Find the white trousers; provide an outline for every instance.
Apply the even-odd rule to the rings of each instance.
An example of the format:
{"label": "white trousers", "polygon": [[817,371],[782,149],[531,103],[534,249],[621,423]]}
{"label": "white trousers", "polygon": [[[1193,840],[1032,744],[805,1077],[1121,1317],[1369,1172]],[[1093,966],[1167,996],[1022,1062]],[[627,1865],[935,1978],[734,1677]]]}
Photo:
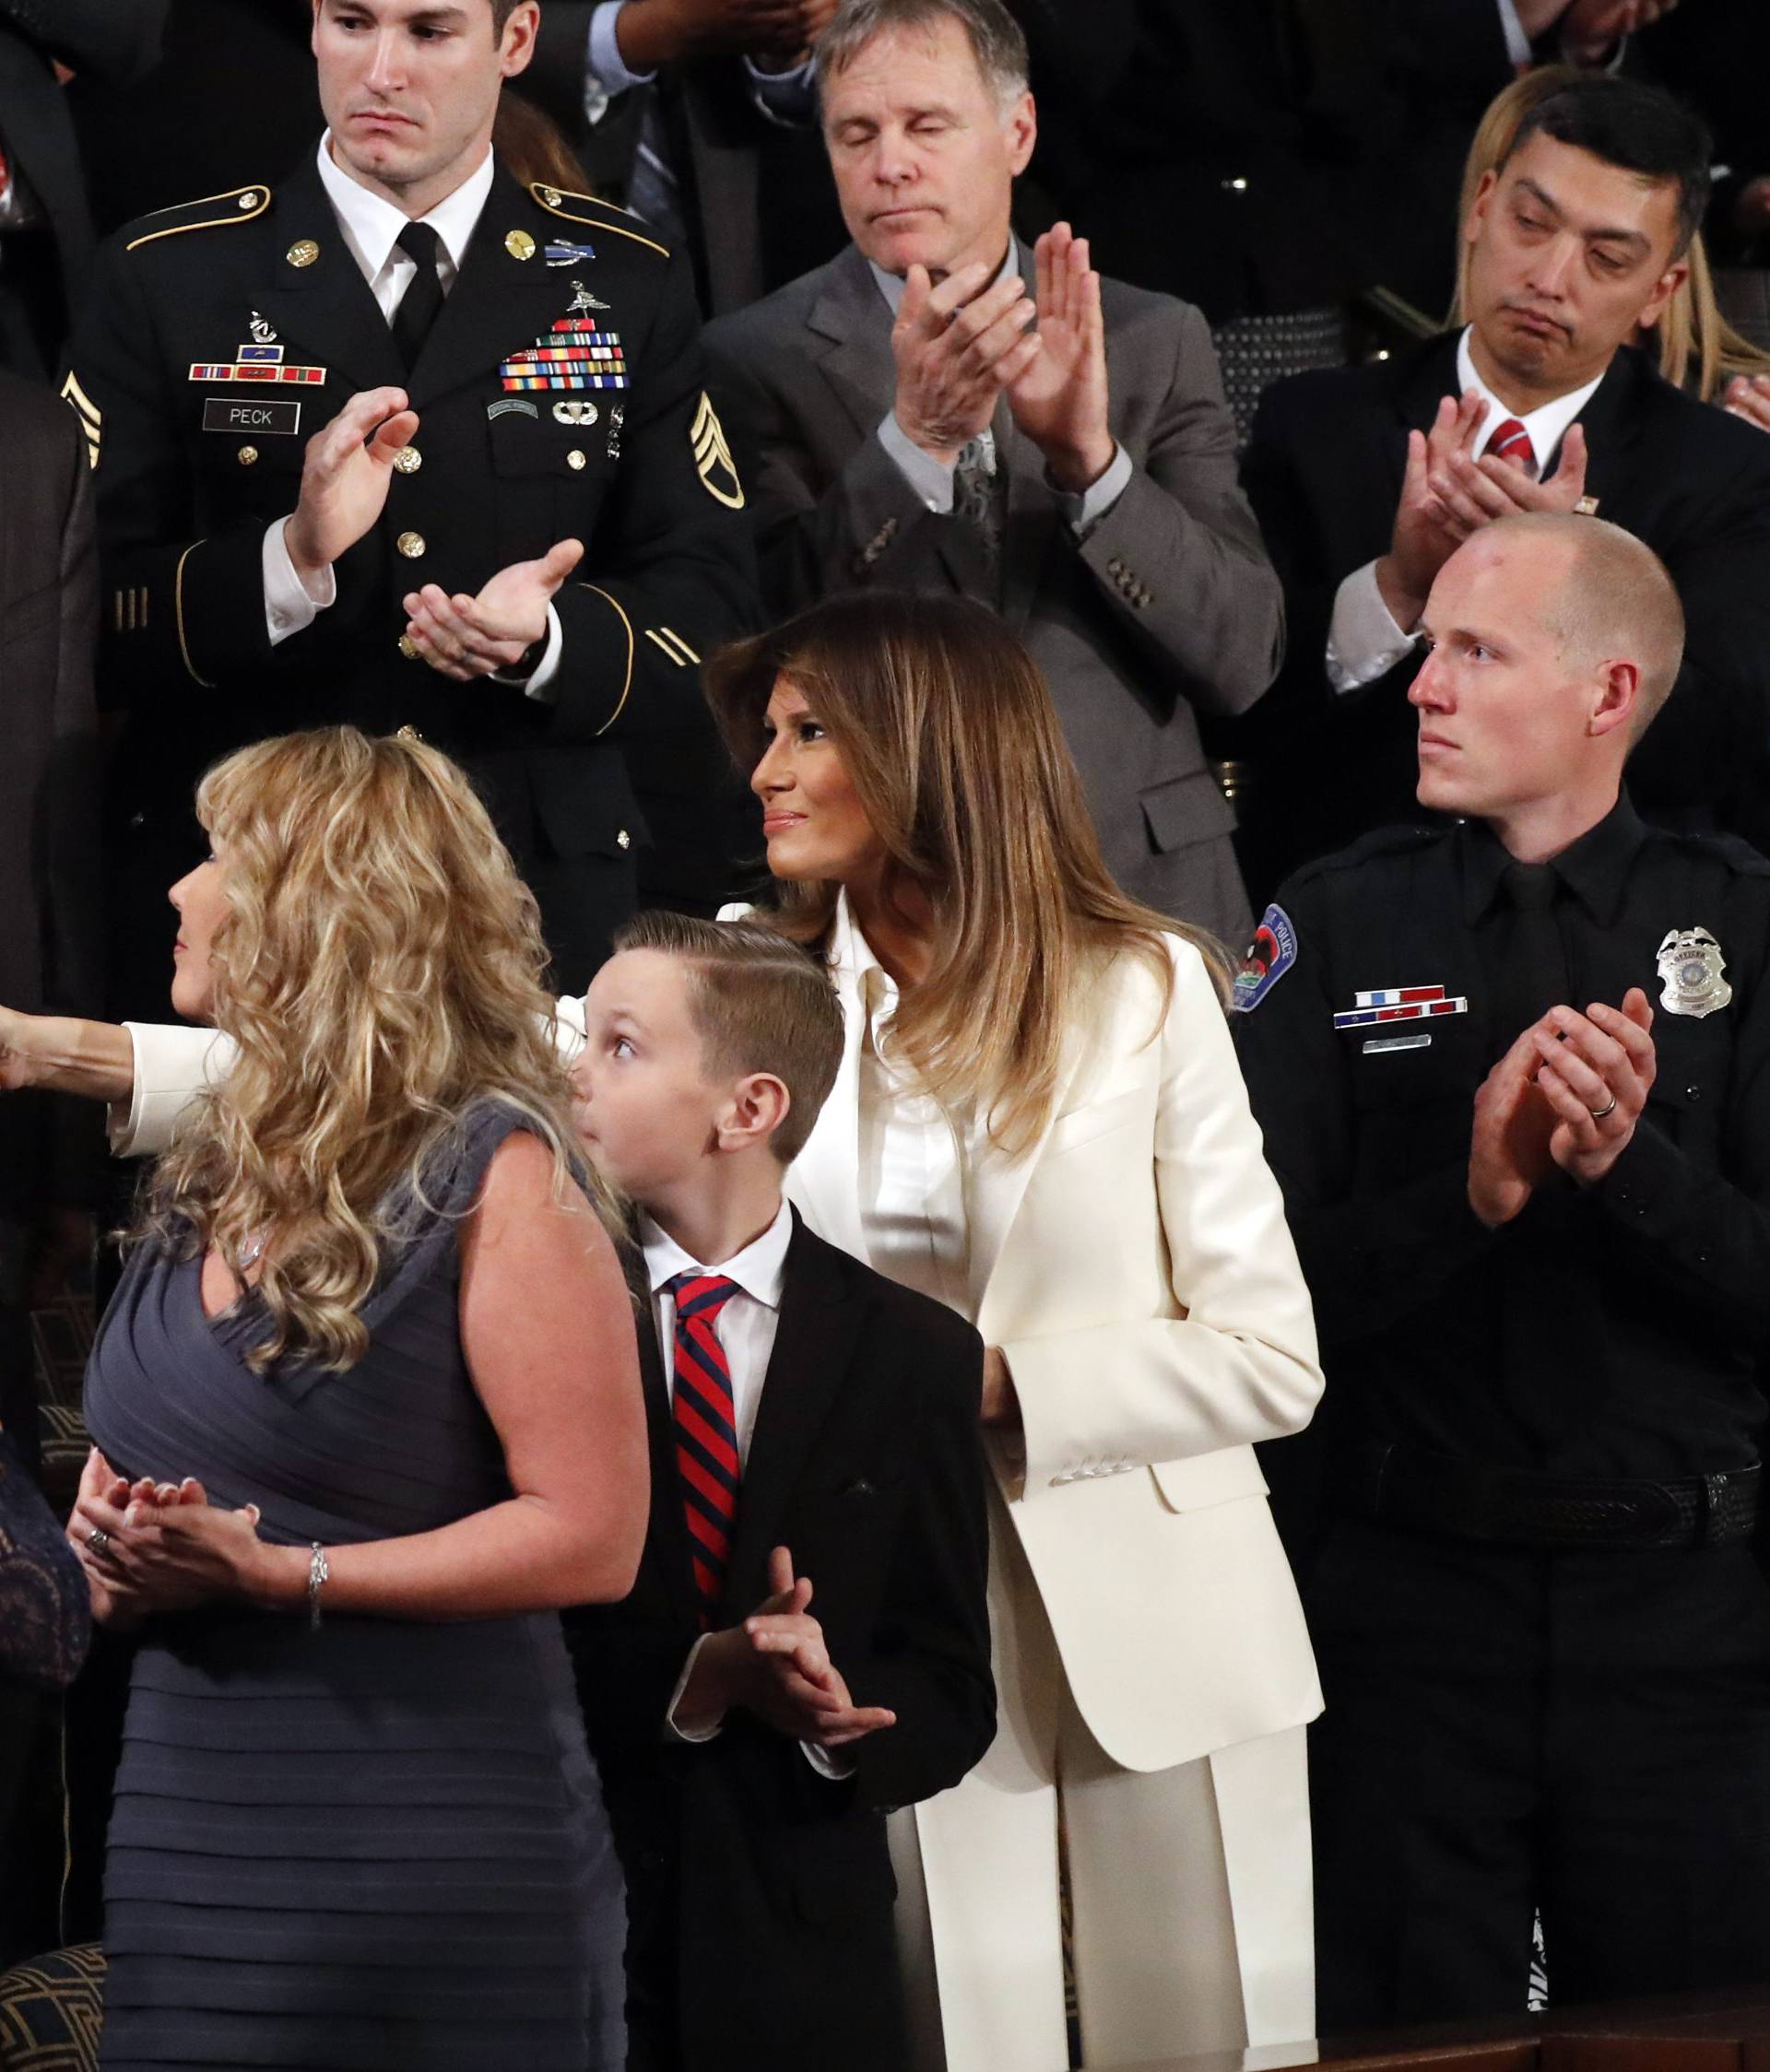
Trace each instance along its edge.
{"label": "white trousers", "polygon": [[992,1646],[999,1704],[998,1736],[982,1763],[957,1787],[891,1821],[899,1887],[898,1932],[911,2012],[914,2072],[1068,2072],[1058,1854],[1065,1853],[1073,1916],[1071,1938],[1084,2061],[1090,2068],[1310,2038],[1315,2025],[1312,1885],[1304,1730],[1298,1726],[1155,1773],[1123,1771],[1100,1749],[1071,1699],[1052,1634],[1012,1529],[992,1501]]}

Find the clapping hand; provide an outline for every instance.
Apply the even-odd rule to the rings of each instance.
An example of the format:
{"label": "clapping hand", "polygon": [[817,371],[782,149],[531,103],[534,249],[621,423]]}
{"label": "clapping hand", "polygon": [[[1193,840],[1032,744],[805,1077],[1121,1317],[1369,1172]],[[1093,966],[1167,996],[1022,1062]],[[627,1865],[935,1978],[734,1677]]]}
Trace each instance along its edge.
{"label": "clapping hand", "polygon": [[335,418],[307,442],[297,509],[285,524],[285,544],[297,573],[312,595],[324,571],[372,528],[385,506],[395,455],[411,442],[419,424],[402,388],[385,387],[352,395]]}
{"label": "clapping hand", "polygon": [[550,601],[583,557],[580,540],[560,541],[540,559],[511,565],[494,575],[477,596],[452,595],[433,584],[407,595],[403,602],[408,617],[406,636],[413,650],[441,674],[461,682],[512,669],[546,633]]}
{"label": "clapping hand", "polygon": [[772,1550],[768,1568],[772,1595],[738,1630],[753,1655],[743,1702],[769,1724],[789,1737],[830,1750],[895,1725],[895,1713],[886,1709],[856,1706],[844,1679],[830,1659],[821,1627],[808,1612],[814,1588],[808,1578],[795,1576],[790,1550],[781,1546]]}
{"label": "clapping hand", "polygon": [[911,265],[891,336],[896,371],[894,413],[899,426],[914,444],[950,465],[964,446],[989,426],[998,394],[1032,368],[1041,350],[1037,338],[1026,335],[1038,312],[1017,272],[989,286],[989,269],[980,263],[959,268],[936,286],[923,265]]}
{"label": "clapping hand", "polygon": [[1080,494],[1105,473],[1116,450],[1109,424],[1109,395],[1100,276],[1091,265],[1088,241],[1074,236],[1068,223],[1059,223],[1039,238],[1035,246],[1037,349],[1027,367],[1008,386],[1009,406],[1018,428],[1041,449],[1053,479],[1066,491]]}
{"label": "clapping hand", "polygon": [[1475,1097],[1468,1185],[1469,1201],[1477,1218],[1493,1229],[1520,1214],[1534,1192],[1555,1170],[1550,1148],[1556,1115],[1535,1081],[1540,1057],[1536,1039],[1543,1024],[1538,1022],[1521,1033],[1490,1072]]}
{"label": "clapping hand", "polygon": [[1729,382],[1723,396],[1723,406],[1729,412],[1762,430],[1770,431],[1770,372],[1752,376],[1738,375]]}
{"label": "clapping hand", "polygon": [[1558,1119],[1548,1146],[1553,1163],[1581,1185],[1590,1185],[1604,1178],[1632,1139],[1657,1071],[1657,1051],[1650,1033],[1654,1016],[1645,993],[1636,986],[1625,994],[1621,1009],[1594,1003],[1584,1016],[1568,1007],[1557,1007],[1530,1032],[1540,1058],[1536,1083]]}
{"label": "clapping hand", "polygon": [[252,1599],[260,1595],[257,1583],[267,1549],[256,1535],[260,1512],[254,1504],[233,1512],[212,1506],[202,1485],[190,1477],[177,1484],[122,1478],[95,1447],[88,1454],[67,1531],[91,1587],[95,1618],[107,1626],[132,1626],[151,1613],[183,1610],[219,1598]]}

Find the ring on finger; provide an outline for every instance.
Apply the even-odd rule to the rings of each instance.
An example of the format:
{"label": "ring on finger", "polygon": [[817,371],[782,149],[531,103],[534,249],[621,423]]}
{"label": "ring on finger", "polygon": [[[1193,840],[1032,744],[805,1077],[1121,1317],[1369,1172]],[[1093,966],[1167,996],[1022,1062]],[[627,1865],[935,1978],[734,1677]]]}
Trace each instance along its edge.
{"label": "ring on finger", "polygon": [[85,1545],[88,1551],[96,1555],[102,1555],[107,1549],[110,1544],[110,1536],[104,1528],[95,1526],[85,1536]]}
{"label": "ring on finger", "polygon": [[1601,1109],[1589,1111],[1594,1120],[1600,1120],[1609,1116],[1617,1108],[1617,1098],[1613,1092],[1607,1104]]}

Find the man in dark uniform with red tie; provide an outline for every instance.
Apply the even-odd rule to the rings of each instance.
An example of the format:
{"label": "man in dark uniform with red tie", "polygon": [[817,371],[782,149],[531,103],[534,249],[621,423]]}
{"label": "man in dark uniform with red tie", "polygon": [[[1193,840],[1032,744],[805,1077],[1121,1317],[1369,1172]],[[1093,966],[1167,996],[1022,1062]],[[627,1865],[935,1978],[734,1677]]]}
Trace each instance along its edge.
{"label": "man in dark uniform with red tie", "polygon": [[104,616],[103,687],[128,716],[110,806],[125,1008],[153,1007],[166,970],[158,903],[194,850],[190,791],[206,762],[232,746],[290,727],[345,721],[381,732],[407,724],[464,759],[486,785],[502,831],[537,893],[557,965],[581,984],[633,901],[635,858],[647,835],[625,748],[665,741],[677,771],[724,772],[697,684],[700,655],[744,624],[753,597],[742,490],[702,376],[700,327],[687,269],[637,218],[546,184],[522,188],[494,158],[490,135],[503,81],[527,65],[539,14],[535,0],[321,0],[313,34],[327,134],[284,185],[254,185],[133,223],[106,250],[64,384],[96,465]]}
{"label": "man in dark uniform with red tie", "polygon": [[1328,1387],[1315,1430],[1268,1451],[1275,1505],[1299,1562],[1327,1704],[1310,1746],[1322,2031],[1522,2014],[1538,1915],[1553,2005],[1770,1981],[1770,1588],[1755,1557],[1770,1327],[1770,865],[1736,838],[1652,830],[1622,790],[1623,765],[1679,675],[1683,618],[1663,563],[1601,518],[1525,516],[1482,528],[1438,573],[1422,618],[1430,653],[1410,686],[1421,806],[1458,820],[1389,829],[1298,873],[1280,889],[1236,992],[1238,1048],[1315,1301]]}
{"label": "man in dark uniform with red tie", "polygon": [[1630,80],[1593,77],[1556,91],[1526,116],[1506,160],[1485,179],[1466,227],[1468,328],[1370,366],[1300,375],[1265,392],[1243,473],[1285,593],[1288,650],[1279,682],[1222,748],[1251,761],[1243,812],[1243,863],[1257,904],[1290,868],[1412,812],[1413,727],[1404,694],[1418,665],[1418,620],[1434,577],[1460,542],[1506,512],[1596,511],[1649,544],[1673,572],[1690,629],[1681,692],[1632,768],[1632,789],[1648,817],[1727,830],[1770,845],[1770,443],[1750,427],[1669,385],[1634,340],[1657,320],[1688,271],[1687,250],[1709,196],[1708,141],[1700,121],[1661,91]]}

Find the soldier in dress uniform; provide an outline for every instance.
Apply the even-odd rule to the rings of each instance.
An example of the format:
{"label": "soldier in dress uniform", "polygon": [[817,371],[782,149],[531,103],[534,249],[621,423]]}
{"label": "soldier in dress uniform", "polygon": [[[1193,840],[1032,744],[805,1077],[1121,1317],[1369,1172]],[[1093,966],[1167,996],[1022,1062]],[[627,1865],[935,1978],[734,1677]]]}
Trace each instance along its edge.
{"label": "soldier in dress uniform", "polygon": [[502,83],[528,64],[538,16],[535,0],[319,0],[313,31],[326,135],[284,184],[252,185],[134,222],[106,249],[62,390],[85,428],[97,477],[104,613],[103,683],[128,717],[111,806],[125,955],[152,978],[124,989],[125,1007],[157,1005],[166,979],[163,890],[190,862],[194,779],[217,753],[289,727],[345,721],[381,732],[407,724],[466,761],[488,788],[501,830],[538,896],[558,968],[580,985],[629,908],[645,823],[622,749],[678,743],[682,765],[723,771],[697,684],[700,656],[747,621],[753,591],[739,481],[702,376],[700,326],[687,268],[633,216],[549,185],[518,186],[490,149]]}
{"label": "soldier in dress uniform", "polygon": [[1268,913],[1236,990],[1241,1055],[1316,1302],[1328,1385],[1317,1430],[1322,1529],[1305,1589],[1328,1706],[1312,1750],[1322,2031],[1521,2013],[1538,1913],[1555,2004],[1770,1979],[1770,1591],[1753,1556],[1765,1406],[1756,1379],[1770,1334],[1770,865],[1734,838],[1668,834],[1640,822],[1622,788],[1624,759],[1675,678],[1683,618],[1665,569],[1641,542],[1596,518],[1508,518],[1466,543],[1439,574],[1424,620],[1431,651],[1410,692],[1419,718],[1419,799],[1461,822],[1379,833],[1291,878]]}

